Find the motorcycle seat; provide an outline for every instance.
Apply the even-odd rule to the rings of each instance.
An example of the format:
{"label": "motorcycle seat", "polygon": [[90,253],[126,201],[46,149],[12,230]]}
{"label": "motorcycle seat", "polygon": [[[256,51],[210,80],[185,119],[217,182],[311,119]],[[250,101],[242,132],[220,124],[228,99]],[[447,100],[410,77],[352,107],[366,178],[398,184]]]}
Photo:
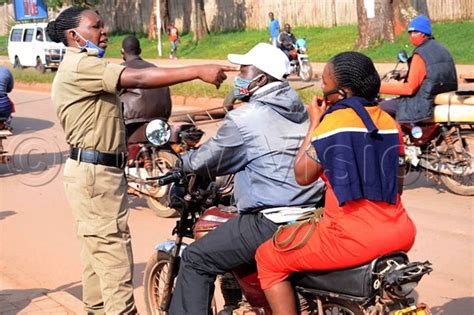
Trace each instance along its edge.
{"label": "motorcycle seat", "polygon": [[291,281],[295,286],[297,291],[312,293],[327,296],[338,296],[358,301],[362,301],[372,297],[375,292],[376,288],[374,288],[377,278],[376,273],[385,269],[388,260],[393,260],[397,262],[407,264],[408,258],[406,254],[402,252],[396,252],[391,254],[377,258],[369,263],[346,269],[323,271],[312,271],[292,274]]}

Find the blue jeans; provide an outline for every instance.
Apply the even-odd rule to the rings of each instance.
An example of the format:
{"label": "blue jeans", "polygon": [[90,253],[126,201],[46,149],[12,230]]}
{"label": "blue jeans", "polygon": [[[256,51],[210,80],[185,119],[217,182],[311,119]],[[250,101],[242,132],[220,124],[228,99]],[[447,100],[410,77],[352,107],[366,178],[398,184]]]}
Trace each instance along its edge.
{"label": "blue jeans", "polygon": [[174,54],[176,53],[177,49],[177,41],[172,41],[170,42],[171,44],[171,53]]}
{"label": "blue jeans", "polygon": [[392,98],[394,99],[384,100],[379,103],[380,108],[384,111],[391,115],[392,117],[396,117],[396,114],[399,108],[400,98]]}

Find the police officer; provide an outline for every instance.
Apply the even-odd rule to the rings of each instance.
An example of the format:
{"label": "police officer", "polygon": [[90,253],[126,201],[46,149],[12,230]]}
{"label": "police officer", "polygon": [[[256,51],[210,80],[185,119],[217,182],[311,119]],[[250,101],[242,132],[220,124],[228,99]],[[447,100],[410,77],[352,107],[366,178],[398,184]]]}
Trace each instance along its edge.
{"label": "police officer", "polygon": [[107,44],[107,35],[101,17],[93,10],[75,7],[70,7],[62,12],[55,20],[48,23],[47,33],[54,42],[62,42],[69,47],[55,77],[52,88],[52,97],[58,117],[66,135],[66,139],[71,148],[70,156],[65,165],[64,175],[65,189],[76,222],[77,232],[81,245],[81,256],[83,264],[83,298],[86,312],[94,314],[124,314],[137,313],[133,297],[132,268],[133,264],[130,235],[127,223],[128,213],[126,189],[127,185],[123,170],[126,159],[125,129],[120,106],[116,106],[116,93],[118,88],[153,88],[198,79],[219,86],[226,78],[224,72],[233,68],[212,65],[165,69],[159,68],[133,69],[120,65],[108,63],[102,60]]}

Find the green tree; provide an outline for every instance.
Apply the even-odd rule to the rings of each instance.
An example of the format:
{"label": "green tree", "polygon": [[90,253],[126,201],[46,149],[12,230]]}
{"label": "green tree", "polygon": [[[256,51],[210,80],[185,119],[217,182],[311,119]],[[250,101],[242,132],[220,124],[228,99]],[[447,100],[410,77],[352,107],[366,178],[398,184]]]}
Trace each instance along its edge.
{"label": "green tree", "polygon": [[56,9],[61,7],[65,5],[71,5],[85,7],[94,7],[98,4],[99,4],[100,0],[46,0],[46,3],[49,8]]}

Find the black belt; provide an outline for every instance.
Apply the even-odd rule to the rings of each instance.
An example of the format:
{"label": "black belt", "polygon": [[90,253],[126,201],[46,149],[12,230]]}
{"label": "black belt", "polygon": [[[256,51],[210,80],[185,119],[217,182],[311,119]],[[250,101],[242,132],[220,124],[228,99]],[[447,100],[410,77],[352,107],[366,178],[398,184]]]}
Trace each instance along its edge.
{"label": "black belt", "polygon": [[[71,147],[70,156],[71,159],[93,164],[97,164],[119,168],[124,168],[126,164],[127,160],[127,153],[116,154],[104,153],[94,150],[90,150],[80,149],[75,147]],[[80,151],[80,156],[78,155]]]}

